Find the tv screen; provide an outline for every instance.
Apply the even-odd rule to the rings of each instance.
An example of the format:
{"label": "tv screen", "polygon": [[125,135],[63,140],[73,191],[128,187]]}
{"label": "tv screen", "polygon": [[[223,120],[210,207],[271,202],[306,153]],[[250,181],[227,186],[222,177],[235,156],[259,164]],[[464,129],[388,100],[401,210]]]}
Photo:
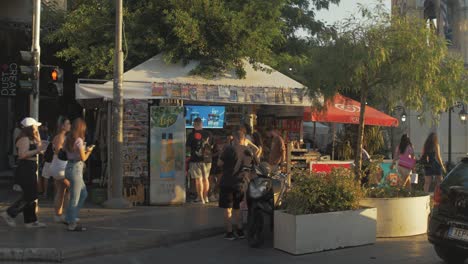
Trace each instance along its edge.
{"label": "tv screen", "polygon": [[200,106],[188,105],[185,106],[186,110],[186,128],[193,128],[193,123],[196,118],[200,117],[203,123],[203,127],[206,128],[218,129],[223,128],[225,117],[225,106]]}

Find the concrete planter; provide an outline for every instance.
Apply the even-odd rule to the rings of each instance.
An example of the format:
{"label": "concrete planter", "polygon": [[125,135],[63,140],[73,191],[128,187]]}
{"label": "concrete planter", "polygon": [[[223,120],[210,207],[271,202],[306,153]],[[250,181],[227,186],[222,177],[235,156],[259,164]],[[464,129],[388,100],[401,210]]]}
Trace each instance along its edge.
{"label": "concrete planter", "polygon": [[375,243],[376,239],[376,230],[377,208],[359,209],[358,210],[304,215],[296,215],[288,214],[282,211],[275,211],[274,218],[274,248],[296,255],[317,252],[334,249]]}
{"label": "concrete planter", "polygon": [[419,197],[391,198],[368,198],[361,200],[360,205],[367,207],[374,207],[378,209],[377,226],[377,237],[399,237],[423,234],[427,232],[427,226],[428,216],[430,212],[430,195]]}

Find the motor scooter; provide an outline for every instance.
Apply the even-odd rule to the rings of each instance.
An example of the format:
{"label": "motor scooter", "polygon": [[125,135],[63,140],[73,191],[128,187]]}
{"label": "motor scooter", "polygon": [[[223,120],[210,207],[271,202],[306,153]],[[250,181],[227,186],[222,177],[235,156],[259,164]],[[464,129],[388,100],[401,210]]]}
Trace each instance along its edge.
{"label": "motor scooter", "polygon": [[277,171],[272,171],[271,167],[267,162],[263,162],[254,166],[256,177],[249,182],[246,195],[248,210],[248,220],[247,239],[250,247],[258,247],[262,245],[264,241],[264,224],[267,216],[270,218],[271,230],[273,230],[273,217],[275,208],[278,208],[281,204],[282,199],[288,187],[288,175]]}

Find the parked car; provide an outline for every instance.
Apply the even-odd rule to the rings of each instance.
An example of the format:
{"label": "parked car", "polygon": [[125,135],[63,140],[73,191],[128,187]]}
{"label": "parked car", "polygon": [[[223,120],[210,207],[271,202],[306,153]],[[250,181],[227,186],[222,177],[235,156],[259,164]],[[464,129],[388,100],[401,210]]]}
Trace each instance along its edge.
{"label": "parked car", "polygon": [[436,189],[434,193],[434,206],[430,216],[429,224],[428,237],[429,241],[433,244],[437,255],[447,263],[463,263],[468,257],[468,157],[462,160],[447,176],[440,185]]}

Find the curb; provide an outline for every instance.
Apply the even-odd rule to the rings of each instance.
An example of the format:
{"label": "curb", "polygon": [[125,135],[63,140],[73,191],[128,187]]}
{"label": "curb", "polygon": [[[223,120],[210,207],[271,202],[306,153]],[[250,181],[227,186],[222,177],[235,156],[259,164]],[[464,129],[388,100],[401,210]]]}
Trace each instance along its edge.
{"label": "curb", "polygon": [[78,258],[88,257],[118,253],[136,251],[150,248],[165,247],[185,242],[197,240],[222,234],[224,231],[224,227],[215,227],[201,230],[197,230],[188,232],[180,232],[156,235],[157,236],[148,236],[132,239],[127,239],[103,243],[81,248],[74,250],[68,250],[62,251],[63,260],[70,260]]}
{"label": "curb", "polygon": [[57,249],[53,248],[0,248],[0,262],[5,261],[19,261],[23,262],[34,261],[61,262],[62,260],[61,251]]}
{"label": "curb", "polygon": [[150,248],[165,247],[184,242],[197,240],[222,234],[224,230],[223,226],[204,229],[187,232],[170,233],[153,236],[144,236],[139,238],[129,239],[100,243],[71,250],[64,250],[56,248],[0,248],[0,262],[7,261],[15,261],[30,262],[34,261],[43,262],[61,262],[65,260],[70,260],[79,258],[103,255],[141,250]]}

